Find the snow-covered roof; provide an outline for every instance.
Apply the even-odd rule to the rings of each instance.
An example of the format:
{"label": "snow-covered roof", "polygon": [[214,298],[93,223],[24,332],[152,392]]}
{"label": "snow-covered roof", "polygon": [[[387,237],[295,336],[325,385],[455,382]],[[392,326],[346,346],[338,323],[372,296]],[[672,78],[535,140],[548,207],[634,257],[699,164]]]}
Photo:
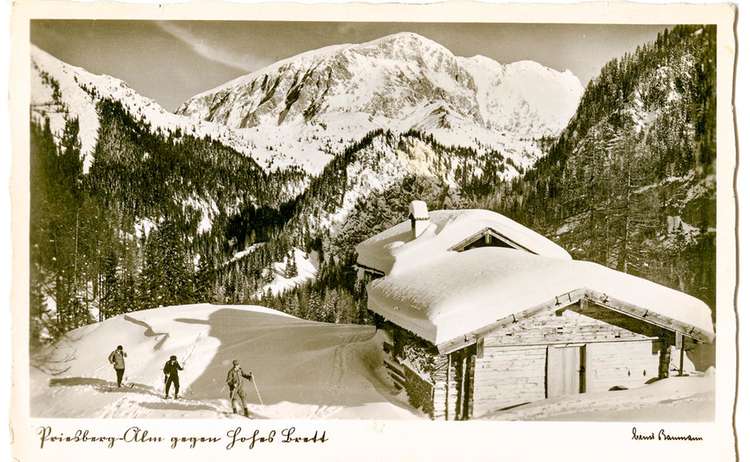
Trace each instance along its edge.
{"label": "snow-covered roof", "polygon": [[571,293],[593,300],[597,303],[704,341],[711,341],[714,335],[710,309],[705,303],[691,296],[641,278],[616,271],[594,263],[537,255],[514,249],[495,247],[483,247],[460,252],[446,252],[428,261],[374,280],[368,286],[368,308],[394,323],[437,345],[464,337],[507,318],[531,315],[537,307],[551,305]]}
{"label": "snow-covered roof", "polygon": [[482,230],[490,229],[532,253],[548,257],[568,260],[572,257],[561,247],[545,237],[518,223],[500,214],[487,210],[472,209],[468,210],[441,210],[429,212],[430,224],[416,239],[412,239],[411,223],[408,219],[376,235],[357,245],[358,264],[387,274],[406,271],[411,267],[443,253],[451,249]]}

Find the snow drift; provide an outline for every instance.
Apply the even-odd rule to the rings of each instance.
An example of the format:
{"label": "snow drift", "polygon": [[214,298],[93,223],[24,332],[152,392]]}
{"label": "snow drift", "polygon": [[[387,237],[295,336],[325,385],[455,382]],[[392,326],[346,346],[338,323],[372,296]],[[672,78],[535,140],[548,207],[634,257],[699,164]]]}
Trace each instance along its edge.
{"label": "snow drift", "polygon": [[712,421],[714,417],[714,377],[711,373],[704,376],[678,377],[670,377],[636,389],[567,395],[527,404],[503,411],[491,413],[481,418],[489,420],[543,420],[566,421],[619,421],[640,422],[644,421],[681,422]]}
{"label": "snow drift", "polygon": [[[419,417],[418,413],[399,400],[382,367],[381,340],[372,326],[326,324],[303,320],[266,308],[255,306],[223,306],[200,304],[168,307],[129,313],[71,331],[57,343],[35,355],[32,361],[31,386],[32,415],[42,417],[118,417],[139,418],[224,417],[231,410],[224,381],[233,359],[239,359],[244,370],[253,372],[264,403],[260,405],[252,384],[247,381],[245,388],[251,413],[256,417],[279,418],[372,418],[395,419]],[[163,399],[163,365],[171,355],[176,355],[185,368],[180,376],[182,400]],[[118,389],[114,384],[114,373],[106,358],[119,343],[126,352],[126,382],[131,385]]]}

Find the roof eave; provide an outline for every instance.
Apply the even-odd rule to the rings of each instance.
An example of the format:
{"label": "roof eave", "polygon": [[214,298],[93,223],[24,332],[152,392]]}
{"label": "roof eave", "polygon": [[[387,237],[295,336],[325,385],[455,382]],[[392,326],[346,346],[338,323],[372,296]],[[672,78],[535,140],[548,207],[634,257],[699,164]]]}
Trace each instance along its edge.
{"label": "roof eave", "polygon": [[678,332],[699,342],[710,343],[714,340],[715,334],[694,326],[678,321],[618,299],[610,297],[603,293],[585,288],[580,288],[557,296],[553,299],[506,317],[502,318],[491,324],[445,341],[440,342],[436,345],[440,354],[447,354],[473,344],[481,337],[494,330],[505,327],[549,309],[558,310],[584,299],[603,307],[643,321],[673,332]]}
{"label": "roof eave", "polygon": [[355,266],[367,272],[374,274],[378,276],[384,276],[385,272],[379,269],[362,264],[358,262],[355,262]]}
{"label": "roof eave", "polygon": [[605,293],[589,289],[586,289],[586,298],[591,302],[617,312],[639,319],[670,331],[682,333],[681,334],[703,343],[711,343],[715,339],[715,335],[713,331],[707,331],[696,326],[673,319],[650,310],[607,295]]}

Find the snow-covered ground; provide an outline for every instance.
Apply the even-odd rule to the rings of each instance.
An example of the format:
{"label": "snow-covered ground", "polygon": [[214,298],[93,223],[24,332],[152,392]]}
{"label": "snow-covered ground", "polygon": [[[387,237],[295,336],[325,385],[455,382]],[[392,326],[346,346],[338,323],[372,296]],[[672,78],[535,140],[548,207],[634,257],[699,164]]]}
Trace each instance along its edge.
{"label": "snow-covered ground", "polygon": [[[74,330],[56,344],[31,356],[31,412],[36,417],[119,418],[233,418],[224,381],[233,359],[238,359],[245,371],[252,371],[264,404],[260,402],[251,382],[244,382],[248,406],[254,418],[301,419],[415,419],[426,417],[408,405],[405,396],[396,392],[383,366],[382,337],[370,326],[328,324],[302,320],[268,308],[253,306],[197,304],[154,309],[130,313]],[[714,376],[673,377],[637,389],[583,394],[545,400],[478,417],[501,420],[695,421],[713,419]],[[180,375],[182,398],[163,399],[163,365],[173,353],[184,367]],[[107,361],[108,354],[120,343],[126,351],[126,386],[119,389],[114,385],[115,373]]]}
{"label": "snow-covered ground", "polygon": [[545,420],[568,421],[709,421],[714,419],[714,378],[712,373],[705,376],[671,377],[636,389],[569,395],[528,404],[503,411],[492,413],[481,418],[496,420]]}
{"label": "snow-covered ground", "polygon": [[[223,385],[232,360],[238,358],[244,370],[254,372],[264,405],[260,404],[251,382],[244,385],[251,413],[258,418],[324,419],[329,418],[400,419],[421,417],[395,393],[382,364],[382,340],[372,326],[338,325],[306,321],[266,308],[255,306],[225,306],[198,304],[155,309],[130,313],[72,331],[52,348],[34,355],[31,370],[31,415],[48,417],[191,418],[229,418],[228,389]],[[163,399],[163,365],[173,353],[185,367],[180,375],[182,399]],[[126,382],[134,386],[119,389],[114,386],[115,373],[107,361],[108,354],[120,343],[126,351]]]}

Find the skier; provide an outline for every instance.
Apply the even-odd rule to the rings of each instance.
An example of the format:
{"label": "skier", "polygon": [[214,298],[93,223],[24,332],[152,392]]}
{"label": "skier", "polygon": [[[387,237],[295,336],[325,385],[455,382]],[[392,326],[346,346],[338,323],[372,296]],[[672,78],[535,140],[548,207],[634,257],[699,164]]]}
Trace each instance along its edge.
{"label": "skier", "polygon": [[127,357],[127,353],[123,351],[122,345],[118,345],[115,350],[111,352],[108,358],[109,361],[113,366],[116,372],[117,384],[118,387],[122,387],[122,380],[124,375],[125,367],[125,357]]}
{"label": "skier", "polygon": [[184,370],[178,362],[176,356],[172,355],[168,361],[164,365],[163,371],[165,375],[165,400],[169,395],[170,386],[174,383],[174,398],[177,399],[179,392],[179,378],[178,371]]}
{"label": "skier", "polygon": [[235,359],[233,362],[233,366],[228,372],[226,382],[229,388],[230,394],[230,401],[233,413],[237,413],[235,405],[235,401],[239,400],[243,410],[245,417],[249,417],[249,412],[246,405],[245,398],[245,394],[242,385],[242,378],[249,380],[253,380],[252,372],[245,374],[239,366],[239,361]]}

